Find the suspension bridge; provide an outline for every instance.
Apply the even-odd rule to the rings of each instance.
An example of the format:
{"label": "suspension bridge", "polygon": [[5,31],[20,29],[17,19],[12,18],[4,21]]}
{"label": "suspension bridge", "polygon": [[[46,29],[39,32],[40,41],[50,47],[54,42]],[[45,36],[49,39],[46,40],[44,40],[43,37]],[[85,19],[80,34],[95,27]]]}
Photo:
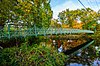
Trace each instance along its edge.
{"label": "suspension bridge", "polygon": [[[75,34],[80,34],[85,33],[90,34],[94,34],[94,31],[88,30],[74,29],[60,28],[53,28],[51,27],[47,29],[45,28],[41,28],[41,29],[34,27],[36,28],[30,28],[26,30],[21,30],[11,31],[3,32],[5,31],[0,31],[0,39],[5,38],[9,38],[9,39],[13,37],[22,37],[33,36],[37,36],[35,37],[40,36],[45,36],[52,35],[54,36],[59,35],[63,35],[67,36],[67,37],[72,35]],[[81,45],[76,47],[77,48],[73,48],[70,50],[68,50],[64,53],[68,54],[72,53],[73,52],[77,52],[77,50],[81,48],[82,49],[87,47],[94,42],[94,40],[90,40],[85,43]],[[76,37],[72,38],[75,39],[75,38]],[[65,37],[65,39],[66,39],[66,38]],[[68,53],[66,53],[66,52],[67,52]]]}
{"label": "suspension bridge", "polygon": [[36,28],[30,28],[26,30],[22,30],[10,31],[6,32],[2,31],[0,31],[0,38],[7,37],[8,38],[22,36],[24,37],[29,36],[38,36],[42,35],[43,36],[52,35],[56,35],[61,34],[59,35],[66,34],[72,34],[85,33],[89,33],[93,34],[94,32],[95,31],[88,30],[74,29],[58,28],[51,28],[51,27],[47,29],[45,28],[40,28],[42,29]]}

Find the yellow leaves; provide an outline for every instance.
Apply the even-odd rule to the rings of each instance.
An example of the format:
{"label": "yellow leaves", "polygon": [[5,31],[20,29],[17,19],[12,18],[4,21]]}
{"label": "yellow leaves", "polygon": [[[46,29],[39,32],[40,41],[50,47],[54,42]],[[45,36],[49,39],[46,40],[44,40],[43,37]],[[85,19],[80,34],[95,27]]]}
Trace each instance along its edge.
{"label": "yellow leaves", "polygon": [[83,23],[82,22],[80,23],[76,22],[78,21],[73,21],[73,28],[78,29],[82,29]]}
{"label": "yellow leaves", "polygon": [[46,13],[42,12],[42,17],[46,17]]}
{"label": "yellow leaves", "polygon": [[32,5],[32,4],[27,1],[18,0],[19,4],[15,7],[18,9],[19,8],[20,9],[27,14],[29,14],[30,13],[32,8],[31,9]]}
{"label": "yellow leaves", "polygon": [[96,24],[93,24],[93,26],[96,26]]}
{"label": "yellow leaves", "polygon": [[54,21],[51,20],[51,25],[54,25]]}
{"label": "yellow leaves", "polygon": [[28,13],[30,13],[30,10],[27,10]]}
{"label": "yellow leaves", "polygon": [[62,28],[69,28],[69,25],[63,24],[62,23]]}
{"label": "yellow leaves", "polygon": [[49,25],[54,26],[55,26],[56,21],[53,19],[51,20],[51,24]]}
{"label": "yellow leaves", "polygon": [[18,2],[22,2],[22,0],[17,0]]}
{"label": "yellow leaves", "polygon": [[24,10],[24,12],[29,13],[30,13],[30,10],[26,10],[28,9]]}
{"label": "yellow leaves", "polygon": [[34,0],[34,4],[37,5],[38,5],[39,1],[40,0]]}

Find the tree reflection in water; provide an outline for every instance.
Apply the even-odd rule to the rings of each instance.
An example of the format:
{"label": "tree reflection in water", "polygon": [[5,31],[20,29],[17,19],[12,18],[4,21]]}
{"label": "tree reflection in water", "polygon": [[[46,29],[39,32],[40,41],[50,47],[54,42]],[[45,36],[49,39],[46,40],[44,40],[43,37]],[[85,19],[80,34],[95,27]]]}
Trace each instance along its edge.
{"label": "tree reflection in water", "polygon": [[96,55],[96,50],[94,46],[95,45],[93,45],[89,46],[89,47],[85,49],[80,52],[81,53],[81,57],[80,55],[77,55],[80,53],[76,53],[74,56],[73,54],[69,55],[69,58],[66,62],[66,66],[70,65],[71,66],[76,66],[74,65],[79,66],[84,66],[82,65],[92,66],[100,66],[100,55]]}

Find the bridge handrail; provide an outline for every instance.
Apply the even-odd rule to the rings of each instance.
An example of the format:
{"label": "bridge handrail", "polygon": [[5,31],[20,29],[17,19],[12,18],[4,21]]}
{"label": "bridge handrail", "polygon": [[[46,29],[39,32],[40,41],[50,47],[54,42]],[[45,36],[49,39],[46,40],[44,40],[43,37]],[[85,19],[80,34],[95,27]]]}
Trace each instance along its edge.
{"label": "bridge handrail", "polygon": [[18,30],[14,32],[14,31],[7,33],[9,32],[5,32],[1,31],[3,32],[0,31],[0,37],[12,36],[10,37],[15,36],[25,36],[23,37],[30,35],[38,36],[39,35],[45,35],[43,36],[50,34],[69,34],[82,33],[94,33],[94,31],[88,30],[74,29],[58,28],[50,28],[46,29],[44,28],[38,29],[40,28],[33,29],[35,28],[29,28],[31,29],[23,30]]}

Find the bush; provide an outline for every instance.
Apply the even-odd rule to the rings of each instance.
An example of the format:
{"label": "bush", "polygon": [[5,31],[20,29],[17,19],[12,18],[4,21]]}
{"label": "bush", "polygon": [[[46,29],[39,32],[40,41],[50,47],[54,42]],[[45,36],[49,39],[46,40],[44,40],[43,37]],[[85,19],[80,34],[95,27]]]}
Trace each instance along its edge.
{"label": "bush", "polygon": [[1,39],[0,42],[0,46],[2,46],[4,48],[12,47],[18,45],[16,46],[20,46],[20,43],[21,45],[24,41],[25,43],[25,38],[21,36],[17,37],[14,37],[10,38],[10,39],[6,37]]}
{"label": "bush", "polygon": [[66,55],[63,55],[63,53],[59,53],[55,50],[50,47],[46,46],[43,46],[39,45],[39,46],[35,44],[32,46],[28,46],[25,44],[23,44],[23,45],[18,48],[19,47],[8,48],[1,50],[0,51],[0,66],[6,66],[4,65],[9,66],[31,66],[29,65],[34,66],[64,66],[64,63],[67,57]]}

